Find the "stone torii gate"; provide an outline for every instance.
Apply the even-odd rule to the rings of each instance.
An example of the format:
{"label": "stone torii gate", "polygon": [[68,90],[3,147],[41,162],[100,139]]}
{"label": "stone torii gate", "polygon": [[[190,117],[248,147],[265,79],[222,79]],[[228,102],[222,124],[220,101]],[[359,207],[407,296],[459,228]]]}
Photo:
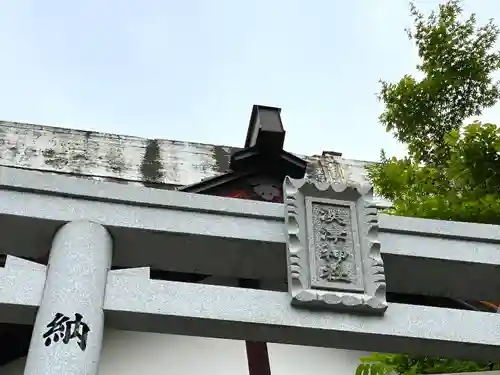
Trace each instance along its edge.
{"label": "stone torii gate", "polygon": [[[104,326],[119,329],[361,350],[403,353],[498,361],[500,357],[500,315],[489,313],[386,302],[386,290],[390,292],[480,300],[499,300],[500,226],[398,217],[378,214],[369,187],[322,183],[287,177],[283,183],[284,200],[283,204],[243,200],[90,180],[29,170],[0,167],[0,227],[2,231],[2,246],[9,254],[5,266],[0,269],[0,322],[35,324],[24,375],[96,375],[98,367]],[[150,268],[169,271],[204,274],[241,279],[270,280],[288,279],[288,291],[254,289],[158,280],[150,278]],[[21,259],[42,257],[51,249],[47,266]]]}

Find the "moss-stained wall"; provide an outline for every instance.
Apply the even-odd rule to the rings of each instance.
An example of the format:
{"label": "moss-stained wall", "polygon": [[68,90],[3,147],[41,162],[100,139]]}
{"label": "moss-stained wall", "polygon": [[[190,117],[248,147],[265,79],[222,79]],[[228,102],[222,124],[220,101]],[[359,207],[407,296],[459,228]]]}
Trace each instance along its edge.
{"label": "moss-stained wall", "polygon": [[[51,172],[76,174],[86,178],[103,179],[126,183],[137,183],[167,188],[183,185],[189,185],[225,172],[228,168],[229,156],[235,148],[187,142],[153,139],[153,140],[122,135],[116,135],[12,122],[0,122],[0,165],[5,166],[39,170]],[[318,156],[302,157],[308,161],[307,176],[317,180],[349,180],[361,182],[367,180],[364,168],[365,162],[344,159],[328,153]]]}

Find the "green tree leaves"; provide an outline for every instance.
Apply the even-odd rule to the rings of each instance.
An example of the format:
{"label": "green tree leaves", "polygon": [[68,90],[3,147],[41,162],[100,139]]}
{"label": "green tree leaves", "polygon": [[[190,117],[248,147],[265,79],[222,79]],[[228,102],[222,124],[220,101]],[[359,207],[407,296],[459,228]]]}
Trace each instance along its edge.
{"label": "green tree leaves", "polygon": [[[471,116],[481,114],[483,110],[496,104],[500,98],[500,84],[494,81],[491,74],[500,68],[500,52],[492,50],[499,35],[499,29],[492,21],[478,27],[474,14],[463,21],[459,0],[450,0],[439,6],[437,11],[426,17],[411,4],[411,14],[414,20],[414,28],[407,31],[409,37],[416,45],[421,62],[417,67],[424,77],[419,80],[409,75],[404,76],[398,83],[381,82],[380,100],[384,101],[385,109],[379,119],[388,132],[392,132],[396,139],[408,145],[409,155],[402,159],[388,158],[382,150],[380,163],[368,167],[368,173],[378,194],[393,202],[393,207],[386,211],[390,214],[425,218],[495,224],[500,224],[500,128],[493,124],[476,122],[467,125],[463,123]],[[482,371],[500,369],[498,364],[438,358],[375,353],[363,359],[355,375],[386,375],[397,373],[406,375]]]}
{"label": "green tree leaves", "polygon": [[493,21],[478,27],[474,14],[464,21],[460,20],[462,11],[459,0],[451,0],[439,6],[439,12],[433,12],[427,19],[411,4],[411,14],[415,20],[413,29],[407,31],[409,37],[416,45],[421,62],[416,68],[425,76],[419,80],[406,74],[398,83],[381,82],[382,86],[379,98],[387,105],[379,120],[400,141],[408,144],[410,155],[416,162],[438,162],[443,157],[447,156],[447,149],[444,144],[444,136],[451,131],[460,128],[465,120],[471,116],[481,114],[483,109],[493,106],[500,97],[499,84],[492,79],[492,73],[500,68],[500,51],[491,52],[500,31]]}
{"label": "green tree leaves", "polygon": [[397,215],[437,219],[495,224],[500,224],[500,128],[492,124],[483,124],[476,122],[460,129],[449,132],[444,138],[447,150],[448,157],[437,163],[421,164],[409,158],[401,159],[382,157],[381,163],[368,167],[368,173],[378,193],[393,202],[393,207],[387,212]]}
{"label": "green tree leaves", "polygon": [[500,365],[491,363],[479,363],[471,361],[467,361],[429,357],[413,357],[409,355],[397,355],[375,353],[369,356],[361,358],[362,363],[357,370],[356,375],[388,375],[396,373],[403,375],[428,374],[437,374],[499,370]]}

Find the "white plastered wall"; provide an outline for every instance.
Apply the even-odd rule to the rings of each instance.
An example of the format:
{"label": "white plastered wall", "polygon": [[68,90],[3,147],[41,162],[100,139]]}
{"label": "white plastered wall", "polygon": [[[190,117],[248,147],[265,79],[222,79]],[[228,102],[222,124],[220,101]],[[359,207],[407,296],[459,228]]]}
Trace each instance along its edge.
{"label": "white plastered wall", "polygon": [[[248,375],[248,369],[244,342],[227,340],[180,336],[173,335],[107,330],[104,339],[99,375],[153,375],[165,373],[179,375]],[[272,375],[302,375],[316,373],[342,375],[354,375],[361,353],[357,352],[331,349],[273,344],[268,344]],[[22,358],[0,369],[0,375],[22,375],[26,358]]]}

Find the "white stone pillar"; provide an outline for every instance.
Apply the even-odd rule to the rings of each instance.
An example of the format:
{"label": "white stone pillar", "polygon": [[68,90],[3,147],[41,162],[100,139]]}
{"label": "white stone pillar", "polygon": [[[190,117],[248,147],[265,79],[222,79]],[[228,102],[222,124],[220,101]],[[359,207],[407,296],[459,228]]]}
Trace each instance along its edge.
{"label": "white stone pillar", "polygon": [[66,223],[55,235],[49,257],[46,281],[41,304],[36,318],[24,373],[24,375],[97,375],[103,335],[104,320],[103,306],[107,274],[111,266],[112,250],[112,239],[106,228],[99,224],[84,221]]}

